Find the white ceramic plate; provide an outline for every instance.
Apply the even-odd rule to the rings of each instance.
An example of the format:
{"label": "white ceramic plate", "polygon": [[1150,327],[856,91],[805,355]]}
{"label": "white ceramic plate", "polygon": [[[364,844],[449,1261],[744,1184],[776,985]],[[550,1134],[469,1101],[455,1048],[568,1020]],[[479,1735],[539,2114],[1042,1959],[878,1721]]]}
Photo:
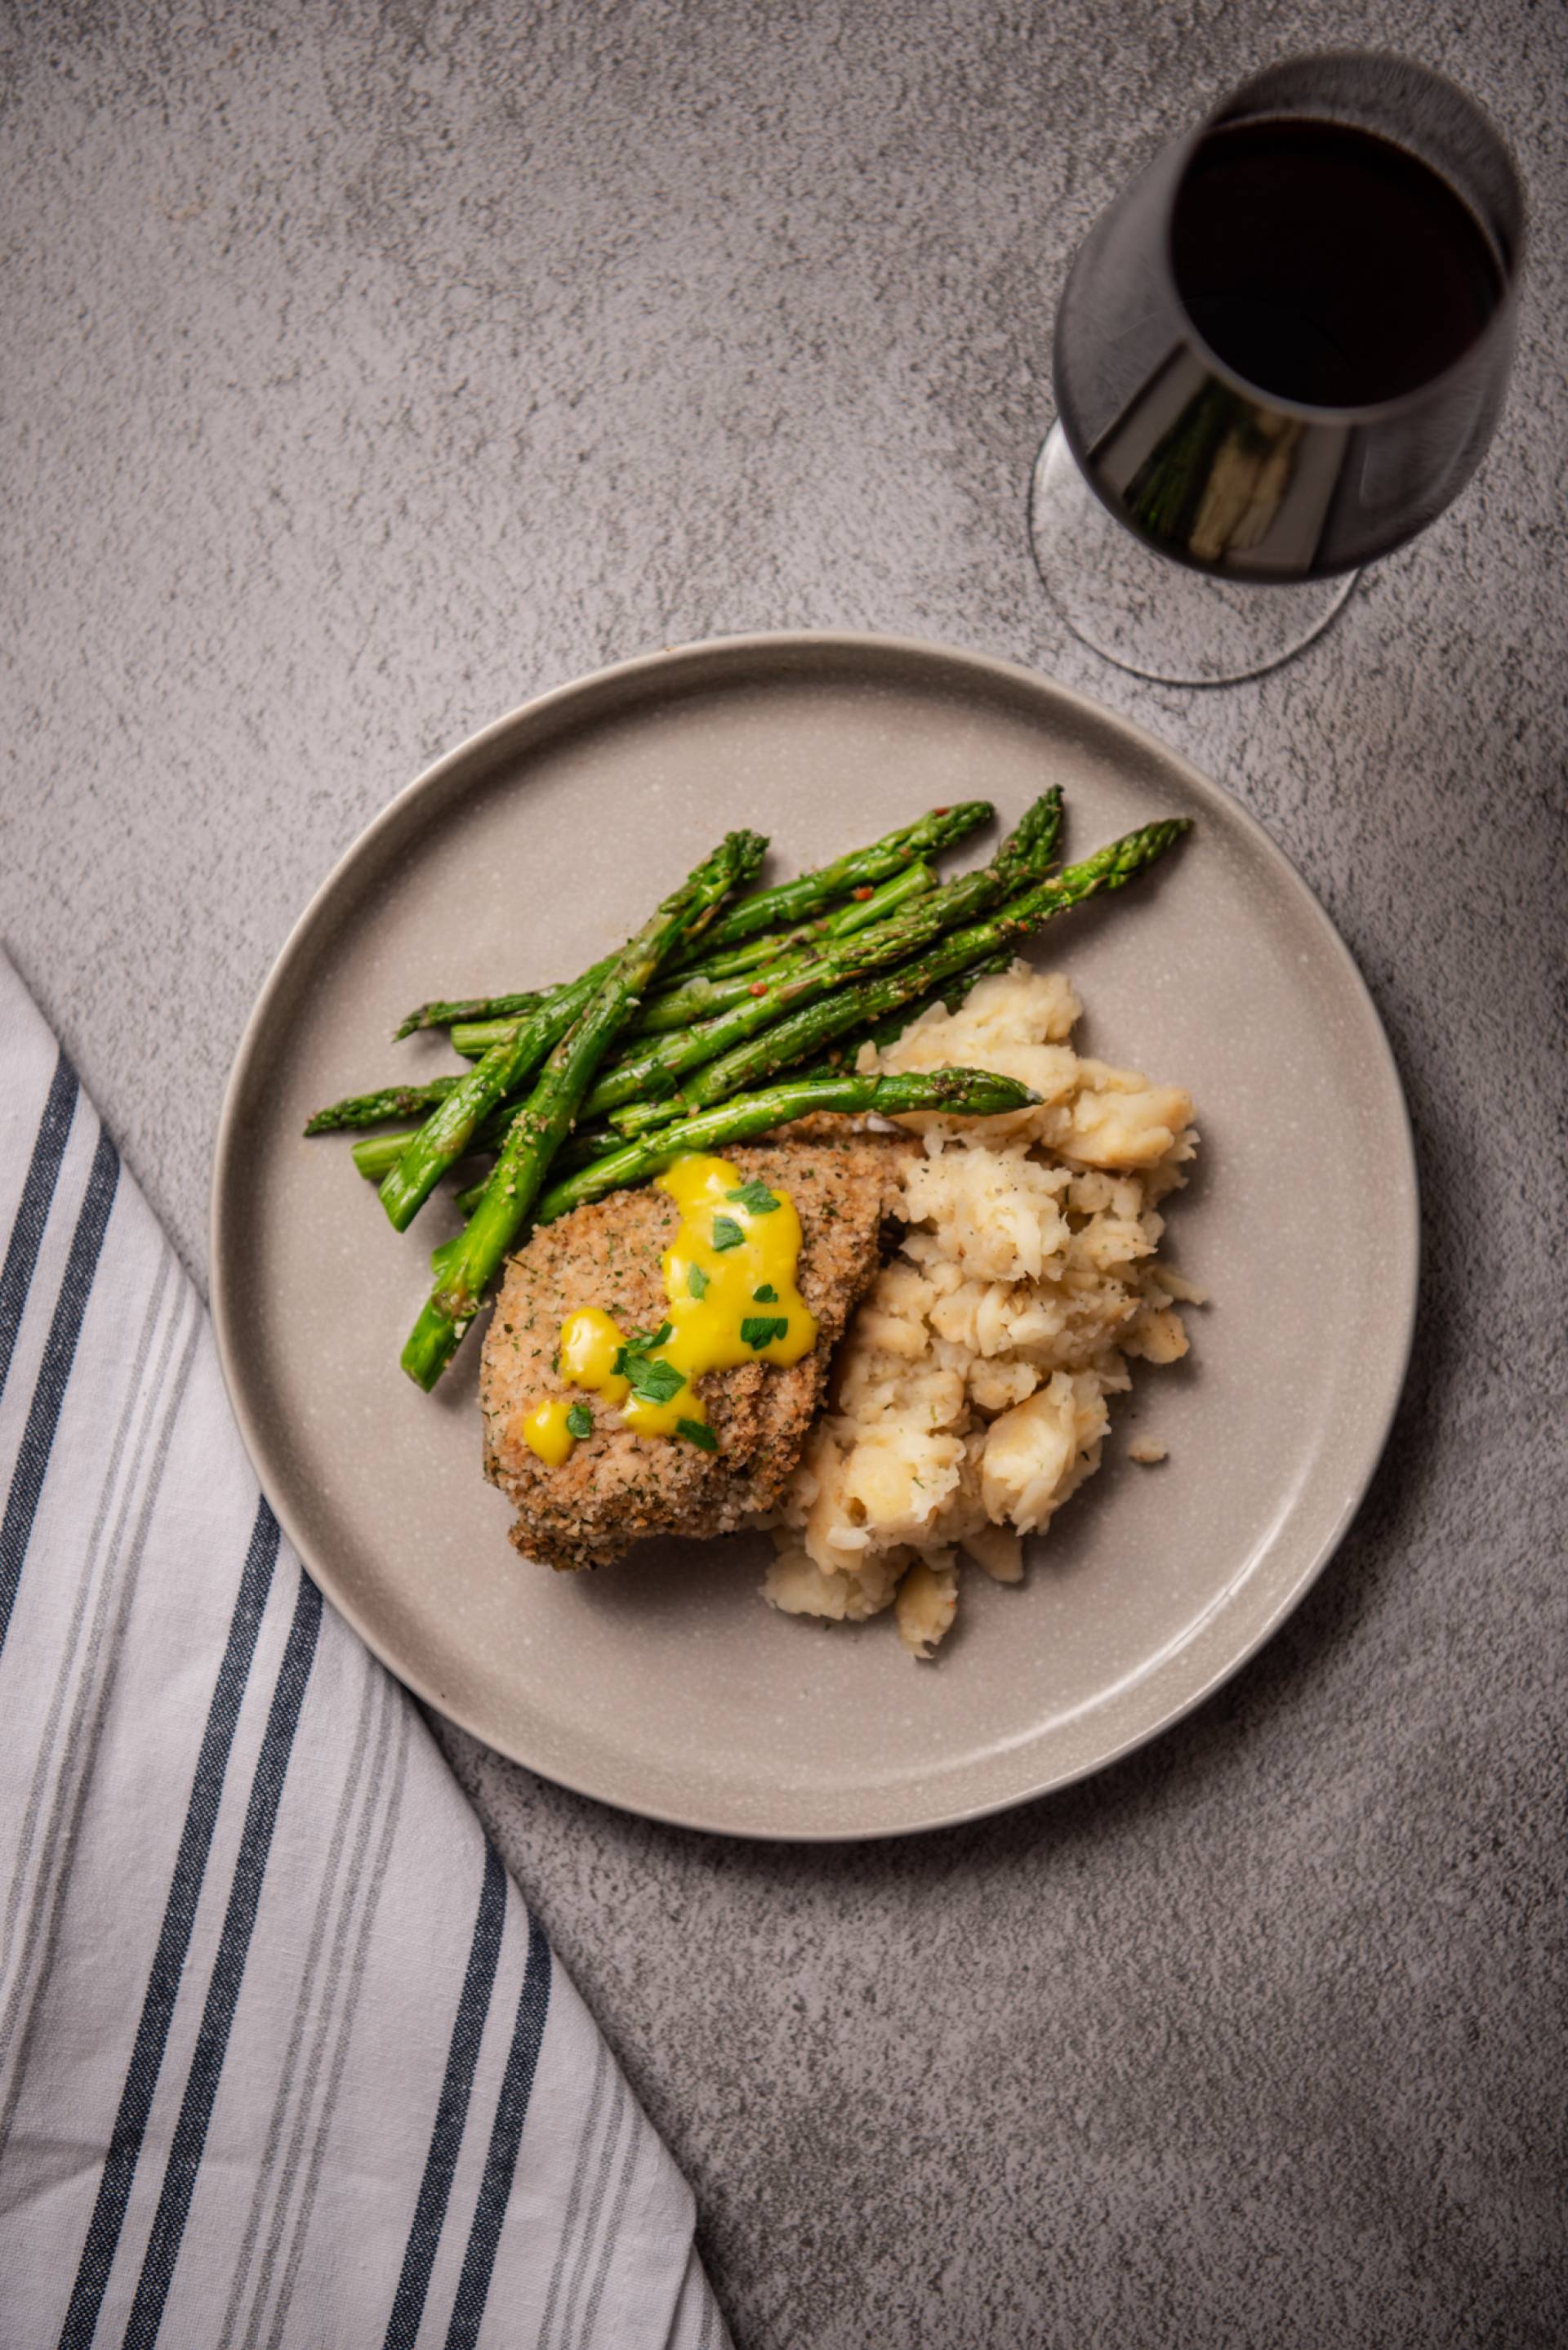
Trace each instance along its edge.
{"label": "white ceramic plate", "polygon": [[[1251,1655],[1302,1596],[1345,1531],[1382,1449],[1407,1361],[1417,1279],[1417,1211],[1408,1122],[1386,1036],[1351,959],[1309,891],[1258,826],[1212,784],[1138,730],[1050,681],[1007,664],[898,639],[803,634],[722,640],[625,664],[532,702],[445,757],[389,805],[321,888],[280,955],[244,1035],[223,1109],[213,1181],[212,1295],[224,1367],[242,1429],[277,1514],[327,1594],[411,1689],[480,1737],[547,1776],[633,1811],[718,1831],[772,1837],[856,1837],[919,1830],[1023,1801],[1094,1771],[1184,1714]],[[1040,955],[1069,970],[1086,1004],[1083,1048],[1190,1087],[1203,1139],[1199,1177],[1171,1205],[1168,1253],[1212,1294],[1181,1367],[1139,1367],[1103,1471],[1058,1517],[1020,1589],[966,1574],[959,1627],[932,1667],[913,1664],[886,1618],[849,1628],[776,1617],[755,1596],[766,1543],[672,1544],[595,1576],[558,1576],[518,1558],[507,1543],[508,1505],[480,1476],[476,1333],[434,1399],[402,1377],[398,1351],[427,1286],[427,1250],[452,1221],[442,1204],[395,1236],[338,1139],[301,1139],[309,1109],[358,1086],[446,1065],[439,1039],[388,1042],[401,1013],[428,996],[524,986],[566,975],[615,944],[728,825],[771,832],[778,872],[816,863],[946,800],[991,796],[1006,823],[1051,779],[1065,786],[1069,857],[1161,813],[1195,816],[1196,834],[1149,881],[1053,925]],[[1125,1462],[1128,1430],[1169,1446],[1154,1471]]]}

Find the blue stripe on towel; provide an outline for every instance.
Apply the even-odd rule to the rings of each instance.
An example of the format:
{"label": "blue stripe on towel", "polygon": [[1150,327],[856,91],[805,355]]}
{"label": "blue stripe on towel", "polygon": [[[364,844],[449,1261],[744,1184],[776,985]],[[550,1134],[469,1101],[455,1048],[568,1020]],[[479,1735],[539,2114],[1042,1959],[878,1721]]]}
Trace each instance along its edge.
{"label": "blue stripe on towel", "polygon": [[214,1686],[162,1921],[117,2116],[62,2334],[59,2350],[87,2350],[94,2334],[140,2156],[185,1963],[240,1710],[279,1548],[278,1525],[265,1498],[259,1502],[225,1648]]}
{"label": "blue stripe on towel", "polygon": [[151,2350],[160,2328],[192,2198],[241,1985],[288,1763],[310,1674],[322,1614],[321,1595],[302,1571],[295,1611],[257,1762],[230,1897],[163,2182],[121,2350]]}
{"label": "blue stripe on towel", "polygon": [[58,1054],[0,1274],[0,1395],[4,1390],[11,1360],[65,1151],[78,1092],[77,1076],[62,1048]]}
{"label": "blue stripe on towel", "polygon": [[95,1277],[119,1179],[119,1158],[106,1131],[100,1131],[13,1474],[4,1518],[0,1523],[0,1647],[3,1650],[86,1310]]}
{"label": "blue stripe on towel", "polygon": [[487,1839],[483,1883],[472,1945],[457,2011],[431,2143],[397,2290],[385,2336],[384,2350],[410,2350],[418,2334],[462,2145],[482,2039],[492,1998],[505,1916],[506,1881],[501,1859]]}
{"label": "blue stripe on towel", "polygon": [[547,2013],[551,1975],[551,1954],[543,1930],[530,1913],[526,1961],[511,2046],[501,2087],[486,2161],[447,2337],[447,2350],[474,2350],[483,2316],[509,2197]]}

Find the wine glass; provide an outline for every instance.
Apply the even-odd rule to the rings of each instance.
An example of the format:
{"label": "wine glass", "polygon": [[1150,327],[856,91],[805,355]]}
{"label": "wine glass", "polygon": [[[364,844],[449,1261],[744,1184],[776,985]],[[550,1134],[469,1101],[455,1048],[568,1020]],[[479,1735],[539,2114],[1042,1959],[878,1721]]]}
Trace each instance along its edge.
{"label": "wine glass", "polygon": [[1523,196],[1507,146],[1480,107],[1438,73],[1390,56],[1345,51],[1271,66],[1226,98],[1189,136],[1162,150],[1099,219],[1075,257],[1058,311],[1053,359],[1058,417],[1033,469],[1030,521],[1034,556],[1050,598],[1078,637],[1124,669],[1166,682],[1217,684],[1265,671],[1313,640],[1348,598],[1357,568],[1397,547],[1437,518],[1474,472],[1495,428],[1510,369],[1523,239]]}

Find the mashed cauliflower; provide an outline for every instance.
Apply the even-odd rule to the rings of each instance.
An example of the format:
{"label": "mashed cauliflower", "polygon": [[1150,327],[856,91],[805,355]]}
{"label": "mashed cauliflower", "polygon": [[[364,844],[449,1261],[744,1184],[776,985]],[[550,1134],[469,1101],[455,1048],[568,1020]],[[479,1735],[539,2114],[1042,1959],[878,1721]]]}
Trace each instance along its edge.
{"label": "mashed cauliflower", "polygon": [[[877,1057],[867,1046],[861,1066],[898,1072],[973,1066],[1019,1078],[1042,1097],[1039,1107],[987,1120],[915,1116],[899,1122],[924,1138],[903,1179],[906,1236],[856,1315],[838,1355],[830,1409],[818,1419],[771,1526],[777,1554],[762,1588],[783,1612],[854,1622],[892,1607],[900,1636],[916,1657],[929,1658],[956,1618],[961,1553],[1002,1583],[1023,1579],[1024,1535],[1043,1534],[1055,1512],[1099,1465],[1110,1398],[1130,1387],[1129,1358],[1168,1364],[1188,1351],[1177,1301],[1199,1302],[1200,1293],[1155,1256],[1165,1226],[1157,1204],[1181,1182],[1197,1141],[1187,1092],[1076,1055],[1067,1040],[1082,1008],[1067,979],[1022,964],[981,982],[956,1013],[929,1011]],[[1133,1457],[1159,1459],[1163,1448],[1146,1443]]]}

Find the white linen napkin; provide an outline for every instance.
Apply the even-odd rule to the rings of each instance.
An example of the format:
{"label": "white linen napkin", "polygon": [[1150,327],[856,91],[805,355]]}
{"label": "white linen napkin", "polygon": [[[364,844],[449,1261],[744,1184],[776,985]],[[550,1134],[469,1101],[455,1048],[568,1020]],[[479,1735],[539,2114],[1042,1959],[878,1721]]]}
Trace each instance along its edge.
{"label": "white linen napkin", "polygon": [[409,1700],[304,1575],[256,1484],[229,1411],[202,1305],[8,962],[0,962],[0,2336],[7,2345],[190,2350],[483,2350],[510,2345],[718,2350],[728,2337],[692,2246],[693,2201]]}

